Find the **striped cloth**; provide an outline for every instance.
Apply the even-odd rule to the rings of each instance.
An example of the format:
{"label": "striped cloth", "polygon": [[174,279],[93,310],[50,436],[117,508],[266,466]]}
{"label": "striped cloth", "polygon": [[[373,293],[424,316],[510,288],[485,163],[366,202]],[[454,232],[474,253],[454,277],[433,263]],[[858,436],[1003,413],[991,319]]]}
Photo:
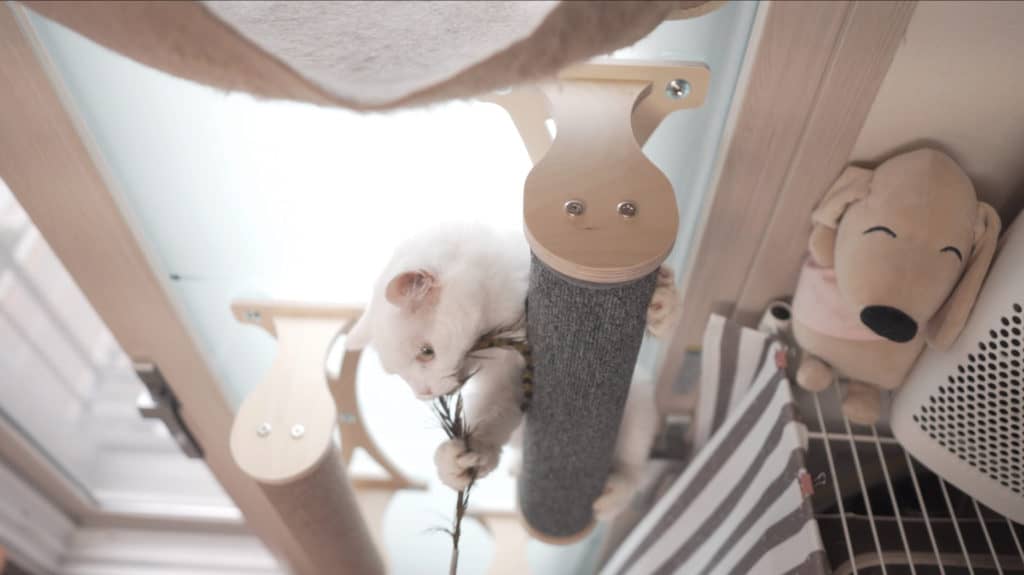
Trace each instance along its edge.
{"label": "striped cloth", "polygon": [[777,349],[778,344],[766,333],[744,327],[719,315],[711,315],[705,330],[701,358],[701,374],[699,388],[697,414],[693,429],[693,450],[698,450],[706,444],[712,433],[722,425],[728,414],[735,410],[769,357],[769,349]]}
{"label": "striped cloth", "polygon": [[[705,351],[718,348],[722,351],[715,367],[719,382],[729,373],[728,382],[750,372],[749,386],[728,385],[708,403],[714,409],[724,404],[720,429],[714,432],[684,472],[620,546],[601,572],[606,575],[691,574],[779,574],[783,573],[826,574],[827,562],[810,501],[813,488],[804,465],[806,431],[796,418],[796,408],[784,369],[785,350],[780,344],[716,316],[709,325]],[[752,345],[757,340],[767,345]]]}

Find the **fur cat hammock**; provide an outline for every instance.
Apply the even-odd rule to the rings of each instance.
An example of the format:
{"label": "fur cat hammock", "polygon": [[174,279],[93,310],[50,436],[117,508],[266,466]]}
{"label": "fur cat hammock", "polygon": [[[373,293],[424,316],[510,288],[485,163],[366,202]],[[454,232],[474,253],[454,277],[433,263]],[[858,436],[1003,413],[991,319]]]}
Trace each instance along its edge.
{"label": "fur cat hammock", "polygon": [[665,19],[691,18],[713,10],[722,0],[680,0],[674,1],[386,2],[364,1],[329,2],[251,1],[153,2],[129,1],[21,1],[26,7],[134,60],[177,76],[225,90],[247,92],[262,98],[291,100],[362,110],[382,110],[468,97],[549,77],[569,65],[628,46],[643,38]]}
{"label": "fur cat hammock", "polygon": [[[530,531],[548,541],[567,542],[583,536],[593,524],[592,504],[603,487],[644,329],[646,312],[661,264],[673,247],[679,216],[671,183],[642,153],[640,146],[667,113],[703,104],[710,74],[704,65],[585,60],[635,43],[667,18],[690,18],[712,10],[720,3],[697,0],[668,2],[342,2],[338,3],[244,2],[22,2],[27,7],[135,60],[168,73],[225,90],[242,91],[262,97],[365,110],[382,110],[478,96],[506,87],[557,79],[538,90],[527,90],[558,126],[557,137],[529,175],[524,192],[524,226],[533,256],[528,295],[528,336],[534,352],[534,397],[526,422],[519,505]],[[339,557],[364,573],[382,570],[357,512],[341,532],[362,534],[350,540],[339,535],[312,557],[315,572],[338,572]],[[284,512],[301,500],[339,503],[335,513],[320,504],[320,515],[353,514],[351,497],[315,497],[307,480],[337,459],[310,455],[299,468],[276,474],[297,481],[303,493],[291,498],[280,481],[265,481]],[[263,401],[253,408],[244,404],[236,423],[274,419],[285,405]],[[260,442],[258,428],[235,430],[240,442]],[[322,530],[311,523],[295,526],[297,541]],[[324,386],[323,378],[313,375],[307,383],[288,385]],[[291,387],[294,398],[324,396],[317,392],[304,394]],[[281,465],[297,459],[277,453]],[[280,450],[301,443],[284,440]],[[495,99],[514,113],[509,100]]]}

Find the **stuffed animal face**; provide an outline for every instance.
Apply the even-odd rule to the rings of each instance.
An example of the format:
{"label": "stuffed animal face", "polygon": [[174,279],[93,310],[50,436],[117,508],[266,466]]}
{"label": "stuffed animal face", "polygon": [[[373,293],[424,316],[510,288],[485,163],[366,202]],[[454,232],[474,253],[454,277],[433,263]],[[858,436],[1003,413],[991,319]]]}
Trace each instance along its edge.
{"label": "stuffed animal face", "polygon": [[920,150],[892,158],[874,171],[849,167],[814,214],[815,223],[834,235],[811,250],[829,244],[839,292],[859,316],[862,323],[878,335],[895,342],[909,342],[923,335],[943,344],[953,343],[970,309],[992,257],[999,228],[998,217],[989,205],[978,202],[970,180],[948,156],[933,150]]}

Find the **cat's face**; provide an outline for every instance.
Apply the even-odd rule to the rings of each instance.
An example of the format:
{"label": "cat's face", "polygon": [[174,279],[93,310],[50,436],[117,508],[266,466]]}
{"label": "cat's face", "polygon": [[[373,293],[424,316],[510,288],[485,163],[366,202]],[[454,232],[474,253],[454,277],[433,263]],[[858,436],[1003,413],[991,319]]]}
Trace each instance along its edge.
{"label": "cat's face", "polygon": [[419,399],[428,400],[451,393],[469,376],[473,366],[464,359],[479,335],[480,311],[471,293],[459,293],[456,286],[442,286],[434,274],[423,269],[398,273],[379,288],[367,310],[350,332],[346,340],[346,348],[360,349],[372,341],[386,373],[396,374],[406,381]]}

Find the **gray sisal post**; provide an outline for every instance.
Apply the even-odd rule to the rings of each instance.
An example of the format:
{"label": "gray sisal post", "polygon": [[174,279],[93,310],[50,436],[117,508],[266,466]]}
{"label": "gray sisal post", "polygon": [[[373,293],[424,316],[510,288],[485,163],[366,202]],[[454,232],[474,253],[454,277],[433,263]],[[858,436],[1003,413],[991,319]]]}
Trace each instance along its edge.
{"label": "gray sisal post", "polygon": [[535,258],[532,263],[528,301],[528,335],[533,353],[535,387],[524,437],[524,456],[519,490],[521,511],[532,528],[552,538],[568,538],[587,530],[593,520],[591,504],[600,495],[609,474],[621,418],[645,326],[646,309],[655,286],[656,271],[634,282],[610,285],[575,281],[549,268]]}
{"label": "gray sisal post", "polygon": [[525,420],[522,472],[519,479],[519,506],[531,535],[552,543],[571,543],[586,535],[594,524],[593,503],[601,494],[610,473],[623,412],[646,322],[646,311],[655,287],[657,270],[672,249],[678,229],[678,212],[671,183],[644,155],[636,138],[644,139],[668,112],[702,105],[710,72],[700,64],[673,65],[617,62],[585,63],[563,72],[559,82],[541,87],[558,130],[550,148],[529,174],[524,190],[524,224],[533,257],[527,303],[527,329],[533,364],[533,395]]}

